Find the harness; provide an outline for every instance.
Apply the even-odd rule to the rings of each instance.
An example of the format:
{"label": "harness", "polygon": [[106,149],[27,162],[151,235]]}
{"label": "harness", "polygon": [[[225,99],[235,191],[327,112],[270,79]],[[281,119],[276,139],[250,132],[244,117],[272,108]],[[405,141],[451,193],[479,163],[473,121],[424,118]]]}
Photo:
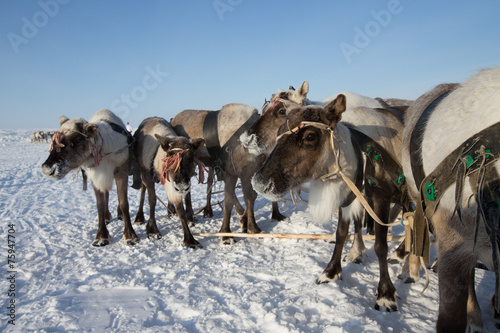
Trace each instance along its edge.
{"label": "harness", "polygon": [[[386,172],[395,174],[401,172],[402,168],[387,152],[384,148],[368,136],[357,130],[351,125],[346,124],[351,133],[352,142],[355,147],[355,152],[358,151],[357,156],[358,164],[357,162],[356,183],[353,182],[342,170],[339,163],[340,153],[340,147],[336,147],[335,142],[339,140],[335,137],[334,130],[329,126],[323,123],[318,122],[302,121],[298,126],[283,133],[277,137],[277,141],[285,135],[296,134],[305,127],[312,126],[329,132],[331,147],[335,157],[334,171],[321,177],[323,181],[334,179],[340,175],[351,191],[351,192],[341,205],[341,207],[345,207],[351,204],[356,196],[365,209],[376,222],[384,226],[390,226],[399,225],[399,222],[389,223],[384,223],[375,213],[361,191],[363,180],[367,181],[371,177],[375,180],[374,168],[375,164],[379,164]],[[374,156],[373,160],[370,158],[371,163],[367,163],[363,169],[363,160],[361,156],[363,150],[369,157]],[[396,187],[401,190],[404,183],[404,181]],[[401,182],[401,177],[397,177]],[[397,185],[398,180],[395,181]]]}
{"label": "harness", "polygon": [[224,178],[223,165],[228,159],[231,148],[232,148],[239,144],[239,137],[257,121],[259,117],[259,113],[253,113],[233,134],[223,146],[220,145],[217,122],[220,111],[210,111],[205,118],[203,126],[203,135],[207,149],[214,166],[214,169],[217,175],[218,180],[222,180]]}
{"label": "harness", "polygon": [[[103,146],[91,141],[87,134],[74,130],[69,131],[74,132],[79,134],[85,137],[89,142],[91,148],[91,152],[94,158],[94,165],[99,166],[102,159],[107,156],[111,154],[116,153],[125,149],[125,148],[129,148],[131,150],[133,145],[135,141],[131,133],[119,125],[111,122],[107,122],[110,127],[114,131],[123,135],[127,137],[127,145],[116,150],[103,154],[101,152]],[[58,152],[60,152],[61,148],[65,146],[65,145],[61,143],[62,137],[65,133],[60,131],[56,131],[53,136],[49,150],[50,153],[54,148]],[[133,151],[130,151],[129,155],[134,156]],[[102,142],[102,136],[101,139]]]}
{"label": "harness", "polygon": [[498,229],[498,215],[500,204],[500,178],[493,164],[500,158],[500,123],[496,123],[471,137],[464,142],[451,153],[428,175],[422,181],[419,188],[421,199],[417,204],[415,215],[414,244],[414,254],[424,257],[424,260],[429,260],[429,251],[428,247],[429,237],[427,220],[433,216],[443,195],[450,186],[456,184],[454,214],[458,214],[460,221],[462,209],[461,205],[463,188],[465,180],[468,176],[475,200],[478,204],[478,208],[476,221],[475,242],[477,238],[480,218],[485,224],[486,230],[492,239],[493,243],[497,243],[499,238]]}

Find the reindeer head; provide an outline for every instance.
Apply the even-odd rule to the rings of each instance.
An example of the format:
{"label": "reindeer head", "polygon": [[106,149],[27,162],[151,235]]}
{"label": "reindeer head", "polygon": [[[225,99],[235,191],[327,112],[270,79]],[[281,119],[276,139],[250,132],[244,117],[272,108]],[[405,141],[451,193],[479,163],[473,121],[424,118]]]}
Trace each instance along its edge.
{"label": "reindeer head", "polygon": [[42,164],[41,169],[42,173],[46,176],[58,180],[64,178],[67,173],[80,166],[90,158],[92,157],[92,144],[91,139],[95,137],[98,132],[98,126],[90,123],[81,118],[77,118],[70,120],[66,116],[61,116],[59,120],[60,124],[60,129],[53,135],[50,150],[50,154],[46,161]]}
{"label": "reindeer head", "polygon": [[[252,178],[252,185],[256,191],[271,200],[277,200],[285,195],[289,190],[310,180],[318,178],[327,173],[334,160],[332,156],[333,152],[330,147],[331,133],[324,128],[328,128],[333,131],[346,108],[345,95],[339,95],[336,99],[323,108],[318,106],[303,106],[292,110],[288,116],[286,122],[280,128],[278,132],[278,142],[262,167]],[[322,125],[313,127],[304,121]]]}
{"label": "reindeer head", "polygon": [[288,114],[295,108],[304,105],[309,88],[308,82],[304,81],[300,88],[296,90],[291,85],[287,91],[278,88],[277,94],[273,94],[270,101],[265,103],[262,109],[261,116],[253,126],[241,135],[240,140],[243,146],[252,154],[256,156],[268,156],[274,147],[276,135],[279,128],[285,121]]}
{"label": "reindeer head", "polygon": [[161,167],[156,165],[157,171],[161,177],[161,182],[164,186],[167,192],[167,196],[169,196],[169,200],[174,200],[169,194],[172,189],[178,197],[184,198],[186,194],[190,191],[190,180],[194,174],[196,165],[195,160],[195,151],[204,144],[204,139],[188,139],[184,137],[167,137],[155,134],[155,138],[160,142],[160,149],[157,154],[157,158],[161,158]]}

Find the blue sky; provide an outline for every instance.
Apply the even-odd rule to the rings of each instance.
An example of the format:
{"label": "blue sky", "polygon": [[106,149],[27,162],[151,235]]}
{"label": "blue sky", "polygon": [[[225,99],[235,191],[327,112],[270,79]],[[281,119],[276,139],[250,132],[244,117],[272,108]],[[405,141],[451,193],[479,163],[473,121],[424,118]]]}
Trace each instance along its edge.
{"label": "blue sky", "polygon": [[40,0],[36,1],[0,1],[0,110],[2,117],[0,128],[7,129],[29,128],[58,128],[59,115],[88,118],[101,108],[110,108],[135,127],[146,117],[159,116],[169,119],[185,108],[216,110],[226,103],[239,102],[259,108],[278,88],[299,87],[304,80],[310,81],[310,99],[321,100],[339,91],[348,90],[372,97],[393,97],[414,99],[437,84],[445,82],[462,82],[482,68],[500,66],[500,2],[496,0],[474,1],[435,1],[413,0],[367,1],[283,1],[229,0],[117,1]]}

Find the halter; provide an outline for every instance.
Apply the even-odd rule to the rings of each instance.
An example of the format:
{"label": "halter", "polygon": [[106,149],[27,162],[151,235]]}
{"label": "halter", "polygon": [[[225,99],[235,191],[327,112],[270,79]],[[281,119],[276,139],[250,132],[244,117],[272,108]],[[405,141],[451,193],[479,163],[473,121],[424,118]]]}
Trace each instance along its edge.
{"label": "halter", "polygon": [[[49,152],[51,152],[55,149],[58,154],[62,150],[60,149],[66,146],[61,142],[63,136],[71,132],[76,133],[82,135],[85,139],[89,141],[89,144],[91,149],[91,153],[94,159],[94,164],[97,168],[99,166],[102,159],[107,156],[111,154],[116,153],[124,149],[129,147],[133,145],[133,140],[125,146],[114,151],[109,152],[105,154],[102,154],[103,145],[91,141],[88,135],[76,130],[68,130],[64,132],[57,130],[52,137],[51,143],[49,148]],[[113,123],[109,123],[113,130],[117,130],[111,125],[117,125]],[[103,141],[101,136],[101,142]],[[100,133],[97,134],[100,136]]]}
{"label": "halter", "polygon": [[181,161],[182,161],[182,157],[184,153],[187,149],[178,148],[174,148],[168,151],[169,152],[176,152],[172,155],[170,155],[162,159],[163,165],[162,163],[161,184],[165,186],[165,182],[168,181],[170,182],[168,172],[171,171],[177,172],[179,170]]}
{"label": "halter", "polygon": [[[320,122],[302,121],[299,125],[278,136],[276,140],[278,142],[280,138],[286,135],[290,135],[297,134],[302,129],[308,127],[315,127],[321,130],[326,130],[330,135],[330,142],[332,151],[335,157],[334,171],[324,175],[319,179],[326,181],[336,179],[340,175],[346,184],[359,200],[362,205],[372,218],[381,225],[386,226],[392,226],[399,225],[399,222],[389,223],[391,224],[385,223],[377,216],[363,195],[353,182],[342,170],[339,163],[340,157],[340,147],[334,143],[346,142],[341,139],[337,139],[334,133],[334,129],[330,126]],[[288,119],[287,121],[287,127],[288,125]]]}

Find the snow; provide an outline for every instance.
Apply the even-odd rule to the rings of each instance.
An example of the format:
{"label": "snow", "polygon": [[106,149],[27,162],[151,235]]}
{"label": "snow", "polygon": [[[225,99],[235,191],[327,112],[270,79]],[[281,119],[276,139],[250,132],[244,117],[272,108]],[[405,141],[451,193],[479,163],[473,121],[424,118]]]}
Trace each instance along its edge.
{"label": "snow", "polygon": [[[169,218],[164,207],[157,204],[157,222],[164,237],[160,240],[148,240],[143,226],[134,226],[141,242],[133,247],[120,242],[124,224],[115,218],[108,226],[112,237],[110,246],[99,248],[91,246],[97,227],[97,216],[93,190],[81,191],[81,178],[74,179],[72,174],[57,182],[42,176],[39,166],[47,159],[49,143],[30,143],[31,130],[0,130],[0,193],[2,276],[0,280],[1,331],[24,332],[30,331],[45,332],[81,331],[90,332],[157,332],[430,332],[434,330],[439,302],[438,297],[437,274],[430,272],[430,285],[423,295],[425,277],[413,284],[405,284],[396,278],[401,270],[401,265],[390,265],[391,276],[400,297],[396,313],[374,310],[376,288],[378,281],[378,265],[371,241],[367,241],[367,255],[363,264],[343,262],[343,280],[317,285],[315,281],[330,260],[334,245],[321,240],[260,239],[239,238],[234,245],[222,245],[219,239],[197,237],[204,249],[187,249],[182,244],[182,231],[178,217]],[[290,200],[280,203],[280,210],[290,219],[283,222],[270,221],[271,204],[259,196],[256,203],[256,220],[266,233],[303,233],[330,234],[335,231],[336,220],[329,224],[318,224],[311,220],[306,203],[293,204]],[[489,304],[494,288],[494,274],[483,270],[476,270],[476,287],[486,331],[494,331],[493,314]],[[10,285],[7,262],[9,227],[15,230],[15,297],[8,296]],[[215,218],[199,217],[191,232],[218,232],[222,218],[221,207],[215,206]],[[201,207],[205,202],[205,185],[200,185],[193,179],[193,207]],[[135,216],[139,199],[139,192],[129,188],[131,215]],[[15,325],[8,324],[8,307],[13,298],[15,302]],[[110,196],[110,210],[117,209],[116,193],[114,189]],[[233,217],[232,228],[236,233],[240,230],[238,217]],[[403,235],[403,227],[394,227],[393,234]],[[157,194],[165,201],[165,194],[158,185]],[[223,200],[222,195],[218,193],[213,202]],[[390,243],[390,254],[398,244]],[[348,241],[344,255],[351,245]]]}

